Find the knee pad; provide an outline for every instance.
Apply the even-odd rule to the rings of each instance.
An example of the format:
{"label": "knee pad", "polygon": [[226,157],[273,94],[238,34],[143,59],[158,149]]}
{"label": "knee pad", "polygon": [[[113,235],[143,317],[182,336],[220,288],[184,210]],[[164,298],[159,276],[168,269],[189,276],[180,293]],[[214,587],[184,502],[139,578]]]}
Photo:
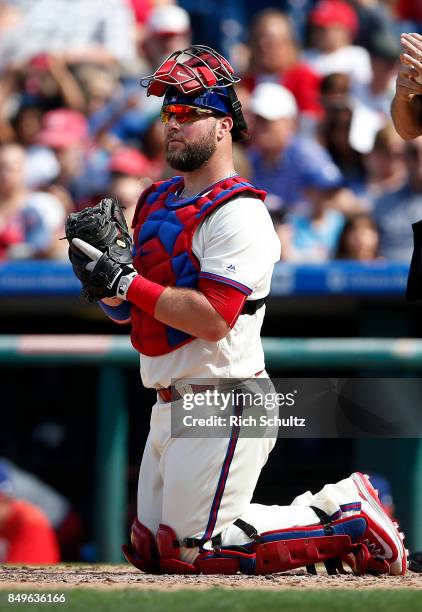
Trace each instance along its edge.
{"label": "knee pad", "polygon": [[180,544],[175,533],[171,527],[160,524],[156,536],[157,545],[159,556],[159,564],[163,572],[173,574],[198,574],[199,572],[195,566],[180,559]]}
{"label": "knee pad", "polygon": [[131,527],[131,546],[123,545],[122,550],[124,555],[127,560],[138,569],[146,573],[160,573],[159,555],[155,539],[150,530],[135,518]]}

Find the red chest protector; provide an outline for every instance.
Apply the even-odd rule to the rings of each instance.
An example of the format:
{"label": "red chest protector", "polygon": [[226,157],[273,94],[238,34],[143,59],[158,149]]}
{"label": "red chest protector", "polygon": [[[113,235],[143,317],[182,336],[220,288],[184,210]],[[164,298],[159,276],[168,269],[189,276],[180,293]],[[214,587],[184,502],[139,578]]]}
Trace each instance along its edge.
{"label": "red chest protector", "polygon": [[[153,184],[143,193],[139,199],[132,224],[134,231],[134,266],[138,272],[148,279],[164,286],[173,286],[197,288],[200,267],[192,251],[192,240],[195,231],[203,219],[217,208],[241,193],[250,193],[264,200],[266,193],[257,189],[247,180],[237,176],[225,179],[213,185],[204,193],[185,200],[178,198],[176,194],[183,189],[183,178],[176,176],[169,180]],[[164,324],[132,305],[131,311],[132,329],[131,343],[140,353],[150,356],[156,356],[166,354],[195,339],[193,336]]]}

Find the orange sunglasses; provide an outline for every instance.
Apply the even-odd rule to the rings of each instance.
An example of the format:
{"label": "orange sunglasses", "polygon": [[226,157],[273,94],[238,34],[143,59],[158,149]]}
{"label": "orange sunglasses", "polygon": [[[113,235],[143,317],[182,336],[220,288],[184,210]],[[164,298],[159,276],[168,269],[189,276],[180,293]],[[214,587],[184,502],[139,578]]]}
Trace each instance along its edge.
{"label": "orange sunglasses", "polygon": [[171,104],[162,108],[160,115],[161,120],[164,124],[168,123],[174,114],[178,124],[183,124],[191,122],[194,122],[213,115],[213,110],[181,104]]}

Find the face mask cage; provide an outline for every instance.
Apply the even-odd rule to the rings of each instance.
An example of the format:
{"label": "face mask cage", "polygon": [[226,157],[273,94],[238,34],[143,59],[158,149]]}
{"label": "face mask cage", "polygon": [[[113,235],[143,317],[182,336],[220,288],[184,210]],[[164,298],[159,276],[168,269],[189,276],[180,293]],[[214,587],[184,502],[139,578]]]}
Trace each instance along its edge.
{"label": "face mask cage", "polygon": [[189,95],[206,89],[227,87],[239,82],[240,78],[235,75],[233,67],[224,57],[208,46],[198,45],[172,53],[153,74],[143,78],[140,82],[142,86],[147,88],[147,95],[163,96],[169,86],[175,87],[185,95]]}

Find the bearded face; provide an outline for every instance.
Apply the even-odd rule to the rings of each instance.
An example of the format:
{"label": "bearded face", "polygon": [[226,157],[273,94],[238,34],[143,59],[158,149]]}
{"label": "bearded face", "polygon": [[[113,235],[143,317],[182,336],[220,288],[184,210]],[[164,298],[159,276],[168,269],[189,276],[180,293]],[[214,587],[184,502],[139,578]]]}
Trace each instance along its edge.
{"label": "bearded face", "polygon": [[[215,119],[211,118],[191,125],[195,127],[191,132],[199,132],[196,134],[184,134],[180,131],[170,130],[167,135],[166,142],[166,160],[171,167],[182,172],[192,172],[198,169],[209,160],[216,150],[217,146],[216,129],[216,123]],[[200,125],[201,129],[196,129]]]}

